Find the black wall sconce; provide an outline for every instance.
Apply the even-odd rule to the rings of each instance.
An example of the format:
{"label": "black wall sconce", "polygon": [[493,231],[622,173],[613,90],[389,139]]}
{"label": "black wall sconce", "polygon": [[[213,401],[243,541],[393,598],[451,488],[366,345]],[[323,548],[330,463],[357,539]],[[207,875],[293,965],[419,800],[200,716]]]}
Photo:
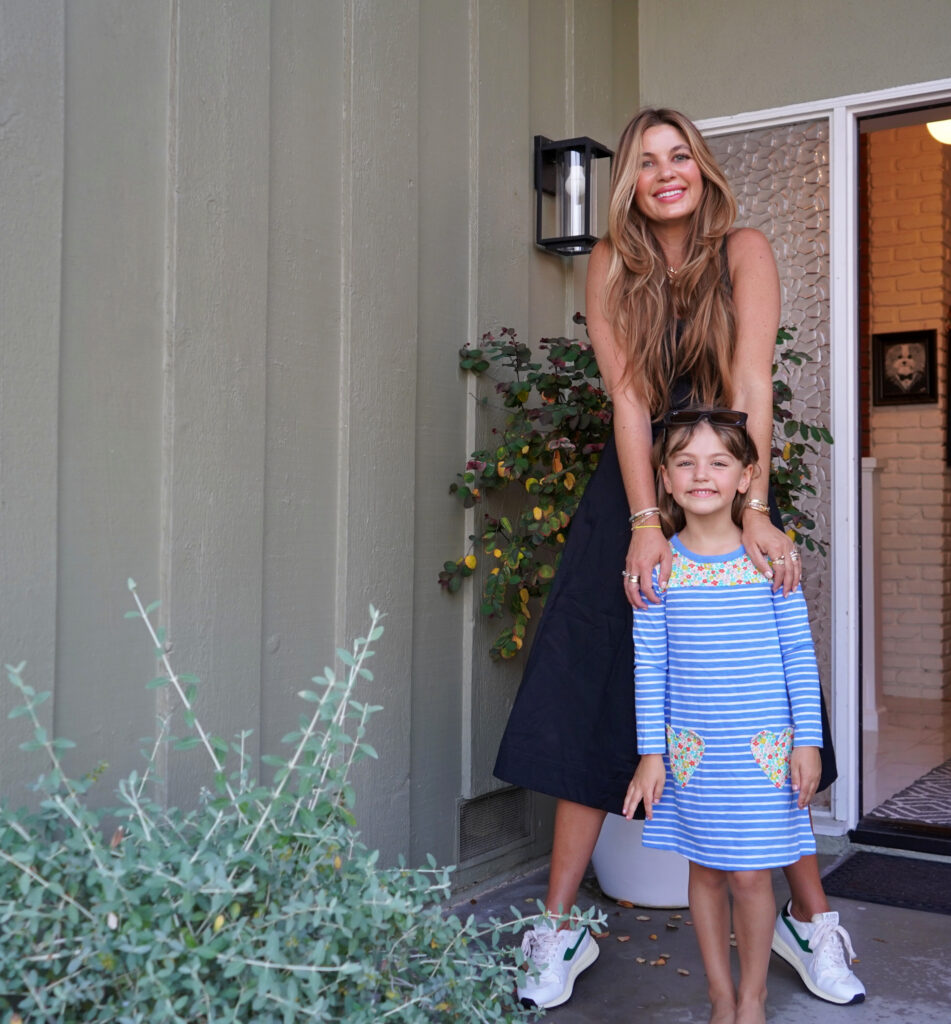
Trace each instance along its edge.
{"label": "black wall sconce", "polygon": [[[608,175],[613,152],[590,138],[584,137],[556,141],[537,135],[534,139],[535,152],[534,181],[536,193],[536,245],[554,253],[568,256],[588,254],[601,236],[598,230],[598,193],[599,161],[606,159]],[[602,195],[607,196],[607,180],[602,183]]]}

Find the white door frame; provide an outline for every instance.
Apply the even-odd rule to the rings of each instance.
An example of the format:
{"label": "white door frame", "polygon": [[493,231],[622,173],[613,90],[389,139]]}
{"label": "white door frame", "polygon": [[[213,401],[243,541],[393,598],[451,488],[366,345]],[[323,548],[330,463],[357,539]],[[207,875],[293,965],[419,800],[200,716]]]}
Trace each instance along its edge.
{"label": "white door frame", "polygon": [[833,789],[831,810],[819,810],[813,815],[816,832],[837,836],[856,826],[859,816],[859,713],[860,671],[859,510],[860,449],[858,427],[858,291],[857,268],[858,241],[857,204],[858,118],[865,116],[951,101],[951,78],[876,91],[698,121],[702,133],[711,136],[823,118],[829,120],[830,160],[830,334],[831,430],[836,441],[831,450],[832,510],[832,609],[833,735],[840,777]]}

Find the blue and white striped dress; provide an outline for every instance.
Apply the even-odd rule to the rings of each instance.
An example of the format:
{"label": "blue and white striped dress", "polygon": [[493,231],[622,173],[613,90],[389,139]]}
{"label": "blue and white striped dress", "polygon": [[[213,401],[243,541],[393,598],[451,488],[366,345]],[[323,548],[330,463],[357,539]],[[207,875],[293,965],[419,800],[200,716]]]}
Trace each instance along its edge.
{"label": "blue and white striped dress", "polygon": [[671,578],[660,604],[634,611],[636,716],[638,753],[664,753],[667,774],[664,792],[644,830],[644,846],[675,850],[701,865],[728,871],[786,866],[816,849],[807,809],[798,809],[788,776],[789,755],[793,746],[822,746],[818,672],[804,598],[800,588],[787,597],[775,593],[742,548],[723,556],[703,557],[688,552],[675,535]]}

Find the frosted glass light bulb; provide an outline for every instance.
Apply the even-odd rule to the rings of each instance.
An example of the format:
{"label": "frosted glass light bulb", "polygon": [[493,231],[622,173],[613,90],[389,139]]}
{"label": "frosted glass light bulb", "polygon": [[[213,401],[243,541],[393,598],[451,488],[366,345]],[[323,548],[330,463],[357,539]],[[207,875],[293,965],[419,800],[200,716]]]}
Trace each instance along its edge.
{"label": "frosted glass light bulb", "polygon": [[565,192],[567,199],[567,214],[566,235],[579,235],[584,234],[585,227],[584,220],[585,178],[583,166],[574,163],[570,168],[565,180]]}

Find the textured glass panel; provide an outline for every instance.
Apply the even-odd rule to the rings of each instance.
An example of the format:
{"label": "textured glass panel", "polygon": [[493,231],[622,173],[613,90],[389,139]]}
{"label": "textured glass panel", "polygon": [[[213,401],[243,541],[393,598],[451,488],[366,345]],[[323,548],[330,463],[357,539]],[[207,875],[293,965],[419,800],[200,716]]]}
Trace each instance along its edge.
{"label": "textured glass panel", "polygon": [[[824,119],[710,138],[710,145],[734,190],[740,209],[738,224],[756,227],[769,238],[778,263],[782,287],[782,324],[796,328],[792,347],[809,354],[813,360],[800,368],[792,367],[788,379],[794,394],[793,416],[815,423],[830,424],[829,209],[829,169],[828,122]],[[820,668],[828,700],[831,677],[831,568],[828,558],[803,550],[805,585]],[[817,536],[824,541],[831,539],[830,464],[828,448],[818,457],[812,475],[819,496],[805,505],[817,522]]]}

